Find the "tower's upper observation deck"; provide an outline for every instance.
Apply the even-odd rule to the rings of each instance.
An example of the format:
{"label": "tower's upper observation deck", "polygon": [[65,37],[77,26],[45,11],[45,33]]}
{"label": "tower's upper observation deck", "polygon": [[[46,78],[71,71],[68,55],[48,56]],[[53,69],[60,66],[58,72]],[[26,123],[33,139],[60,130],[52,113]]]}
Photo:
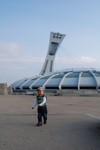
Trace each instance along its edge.
{"label": "tower's upper observation deck", "polygon": [[47,54],[44,64],[40,73],[42,75],[49,73],[53,71],[54,71],[54,59],[57,51],[59,47],[65,36],[65,34],[58,33],[52,32],[51,31],[50,36],[49,45]]}

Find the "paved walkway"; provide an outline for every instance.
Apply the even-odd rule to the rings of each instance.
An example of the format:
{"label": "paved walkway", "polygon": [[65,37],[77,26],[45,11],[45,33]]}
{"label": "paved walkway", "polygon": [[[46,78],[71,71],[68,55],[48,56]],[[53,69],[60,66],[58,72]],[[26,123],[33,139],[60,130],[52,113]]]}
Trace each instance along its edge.
{"label": "paved walkway", "polygon": [[48,97],[47,102],[48,100],[48,111],[49,109],[48,118],[48,124],[38,127],[36,126],[37,122],[37,114],[36,109],[31,111],[31,107],[33,103],[35,97],[31,96],[17,96],[11,95],[13,96],[0,96],[0,150],[100,150],[100,97],[70,97],[52,96]]}

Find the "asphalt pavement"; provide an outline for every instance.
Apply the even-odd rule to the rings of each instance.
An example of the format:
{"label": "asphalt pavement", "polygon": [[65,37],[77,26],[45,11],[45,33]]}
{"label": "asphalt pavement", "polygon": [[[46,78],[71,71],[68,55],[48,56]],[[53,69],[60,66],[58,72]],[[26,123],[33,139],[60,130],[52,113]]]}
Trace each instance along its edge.
{"label": "asphalt pavement", "polygon": [[47,100],[48,112],[48,121],[46,125],[42,125],[41,127],[36,127],[37,121],[37,109],[36,107],[33,111],[31,108],[35,98],[34,96],[16,95],[10,95],[2,96],[1,94],[0,99],[0,150],[100,150],[100,97],[75,97],[53,96],[49,96]]}

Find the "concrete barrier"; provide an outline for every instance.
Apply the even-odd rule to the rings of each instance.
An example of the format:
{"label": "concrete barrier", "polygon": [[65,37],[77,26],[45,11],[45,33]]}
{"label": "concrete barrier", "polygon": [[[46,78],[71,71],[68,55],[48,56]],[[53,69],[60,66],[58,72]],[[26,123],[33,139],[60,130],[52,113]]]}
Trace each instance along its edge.
{"label": "concrete barrier", "polygon": [[0,95],[6,95],[10,94],[10,96],[13,92],[11,87],[6,85],[8,84],[6,83],[0,83]]}
{"label": "concrete barrier", "polygon": [[0,95],[7,95],[8,94],[7,85],[6,83],[0,83]]}

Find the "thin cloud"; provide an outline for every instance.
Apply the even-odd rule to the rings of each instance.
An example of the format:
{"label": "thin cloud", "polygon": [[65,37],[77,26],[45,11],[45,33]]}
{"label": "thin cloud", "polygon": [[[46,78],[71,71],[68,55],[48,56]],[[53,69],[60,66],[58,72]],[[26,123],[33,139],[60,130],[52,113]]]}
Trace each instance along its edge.
{"label": "thin cloud", "polygon": [[[71,63],[76,62],[78,64],[83,63],[88,63],[97,62],[97,59],[89,56],[81,56],[76,58],[64,57],[58,57],[56,58],[56,62],[59,63],[59,62],[62,63]],[[79,62],[80,62],[81,63],[79,63]]]}
{"label": "thin cloud", "polygon": [[82,56],[80,59],[81,61],[85,63],[90,63],[98,61],[97,60],[97,59],[92,57],[86,56]]}
{"label": "thin cloud", "polygon": [[15,57],[19,55],[21,52],[22,54],[23,48],[24,50],[23,46],[17,43],[13,43],[3,42],[1,43],[0,44],[0,56],[7,57]]}
{"label": "thin cloud", "polygon": [[[32,64],[39,63],[37,64],[41,63],[40,64],[44,62],[45,58],[43,57],[37,56],[33,56],[29,54],[28,53],[25,49],[25,47],[17,43],[12,43],[2,42],[4,43],[0,43],[0,62],[3,63],[8,63],[13,62],[20,63],[18,62],[27,64],[30,63],[34,63]],[[95,58],[88,56],[83,56],[75,58],[68,57],[62,56],[64,57],[58,57],[60,56],[56,57],[55,64],[59,65],[63,64],[63,66],[67,66],[67,64],[73,65],[75,64],[79,66],[84,65],[82,64],[86,65],[89,64],[87,65],[94,63],[96,64],[97,62],[97,64],[100,63],[100,61]]]}
{"label": "thin cloud", "polygon": [[62,69],[66,68],[75,67],[79,67],[88,68],[86,67],[90,68],[94,67],[92,68],[99,68],[100,64],[100,60],[99,60],[96,58],[88,56],[81,56],[76,58],[64,57],[57,57],[55,61],[55,68],[59,69],[62,68],[60,69],[64,68]]}
{"label": "thin cloud", "polygon": [[[3,70],[1,75],[0,76],[0,80],[4,82],[5,80],[6,79],[10,84],[17,80],[18,78],[18,80],[22,78],[33,76],[38,74],[40,71],[42,67],[45,60],[45,57],[37,56],[29,54],[27,50],[24,48],[26,47],[17,43],[0,43],[0,68]],[[100,60],[97,59],[93,57],[87,56],[82,56],[77,58],[73,58],[62,56],[63,57],[57,56],[54,63],[55,71],[75,67],[75,68],[78,67],[87,68],[85,67],[95,68],[99,68],[100,64]],[[3,75],[4,73],[4,77]],[[5,79],[4,78],[5,76]]]}
{"label": "thin cloud", "polygon": [[43,62],[44,58],[44,57],[33,56],[26,51],[25,46],[21,45],[17,43],[10,43],[2,42],[4,43],[0,43],[0,62],[6,63],[15,62],[31,63],[39,63]]}

